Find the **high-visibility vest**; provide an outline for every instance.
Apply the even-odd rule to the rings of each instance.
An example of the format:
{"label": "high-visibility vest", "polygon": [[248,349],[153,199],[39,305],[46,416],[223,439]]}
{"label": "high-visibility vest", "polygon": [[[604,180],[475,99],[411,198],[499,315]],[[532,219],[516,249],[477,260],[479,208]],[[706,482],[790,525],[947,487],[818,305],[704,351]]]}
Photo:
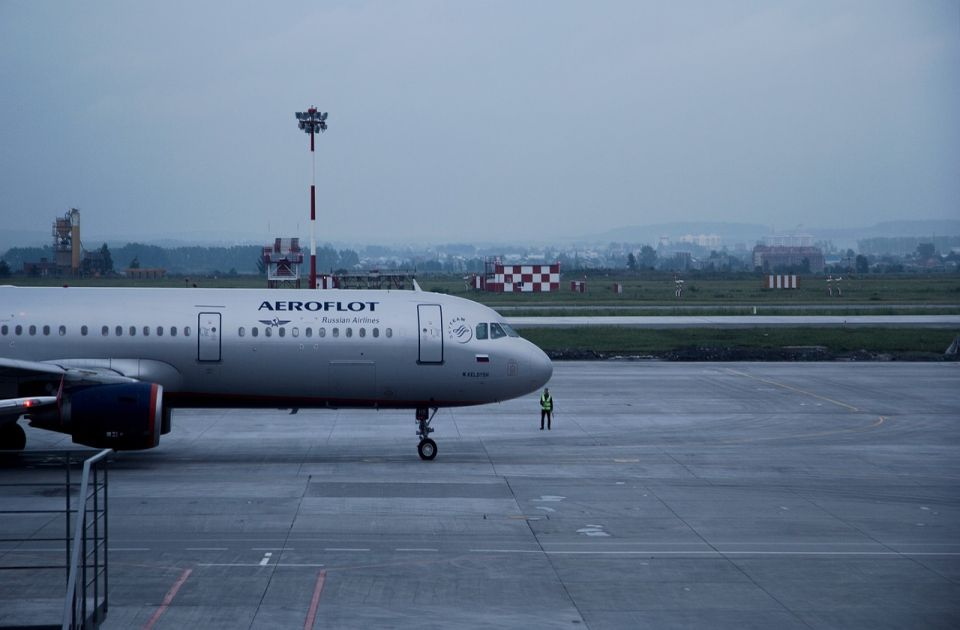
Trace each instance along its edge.
{"label": "high-visibility vest", "polygon": [[542,395],[540,400],[541,408],[546,411],[552,411],[553,404],[551,396],[546,395]]}

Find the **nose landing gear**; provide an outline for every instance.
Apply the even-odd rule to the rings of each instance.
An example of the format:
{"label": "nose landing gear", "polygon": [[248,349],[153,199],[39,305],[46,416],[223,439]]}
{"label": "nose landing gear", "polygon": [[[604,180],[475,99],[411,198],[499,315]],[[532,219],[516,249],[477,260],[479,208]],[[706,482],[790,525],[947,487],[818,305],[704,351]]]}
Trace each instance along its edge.
{"label": "nose landing gear", "polygon": [[418,447],[418,453],[421,459],[429,461],[435,459],[437,452],[437,444],[427,436],[435,430],[430,425],[433,418],[439,409],[435,406],[430,414],[428,408],[418,408],[416,411],[416,420],[418,424],[417,435],[421,438]]}

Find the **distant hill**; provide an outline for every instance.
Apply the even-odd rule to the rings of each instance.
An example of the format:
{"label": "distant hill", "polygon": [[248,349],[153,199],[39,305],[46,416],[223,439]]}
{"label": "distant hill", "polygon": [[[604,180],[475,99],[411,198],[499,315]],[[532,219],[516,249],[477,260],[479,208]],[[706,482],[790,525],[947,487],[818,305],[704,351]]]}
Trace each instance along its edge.
{"label": "distant hill", "polygon": [[768,226],[754,224],[725,222],[672,222],[635,226],[627,226],[592,235],[582,237],[576,240],[587,240],[595,242],[631,242],[655,244],[660,236],[670,236],[675,238],[687,234],[714,234],[722,238],[726,241],[748,240],[760,238],[770,233],[772,229]]}
{"label": "distant hill", "polygon": [[[570,240],[598,243],[620,242],[656,244],[660,236],[675,238],[688,234],[710,234],[719,236],[727,244],[742,242],[750,245],[774,233],[770,226],[746,223],[724,222],[674,222],[635,226],[627,226]],[[837,244],[853,243],[866,238],[915,236],[919,237],[960,235],[960,220],[905,220],[883,222],[872,225],[847,228],[814,227],[808,226],[797,228],[794,232],[812,235],[815,240],[833,241]],[[778,229],[777,234],[787,234],[793,231]]]}
{"label": "distant hill", "polygon": [[839,229],[822,228],[811,232],[840,235],[857,239],[881,237],[919,237],[960,235],[960,220],[905,220],[883,222],[864,227]]}
{"label": "distant hill", "polygon": [[0,230],[0,254],[9,248],[18,247],[30,247],[48,245],[52,238],[49,232],[37,230]]}

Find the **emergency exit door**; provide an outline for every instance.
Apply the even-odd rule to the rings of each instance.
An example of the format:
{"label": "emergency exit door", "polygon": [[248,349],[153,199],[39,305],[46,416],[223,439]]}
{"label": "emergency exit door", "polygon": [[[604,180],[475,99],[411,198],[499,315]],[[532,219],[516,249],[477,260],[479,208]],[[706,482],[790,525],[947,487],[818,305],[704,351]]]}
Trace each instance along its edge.
{"label": "emergency exit door", "polygon": [[442,314],[440,305],[432,304],[418,304],[419,358],[417,363],[426,364],[438,364],[443,362]]}
{"label": "emergency exit door", "polygon": [[217,362],[221,360],[221,313],[202,312],[198,314],[198,361]]}

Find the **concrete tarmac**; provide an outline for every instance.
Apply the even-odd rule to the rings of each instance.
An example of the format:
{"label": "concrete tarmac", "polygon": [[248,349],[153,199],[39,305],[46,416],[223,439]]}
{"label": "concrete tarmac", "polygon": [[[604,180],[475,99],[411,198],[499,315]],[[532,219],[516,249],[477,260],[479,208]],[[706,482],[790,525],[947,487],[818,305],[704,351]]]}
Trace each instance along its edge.
{"label": "concrete tarmac", "polygon": [[[327,411],[182,410],[174,414],[174,430],[156,450],[119,454],[110,472],[110,609],[105,628],[680,628],[960,628],[960,363],[747,363],[557,362],[550,388],[558,406],[551,431],[540,431],[537,396],[481,407],[440,411],[434,423],[440,453],[433,463],[418,460],[413,412]],[[29,606],[29,596],[3,582],[0,586],[0,623]],[[29,429],[30,449],[65,445],[61,436]],[[16,556],[43,558],[44,543],[0,551],[0,564]]]}

